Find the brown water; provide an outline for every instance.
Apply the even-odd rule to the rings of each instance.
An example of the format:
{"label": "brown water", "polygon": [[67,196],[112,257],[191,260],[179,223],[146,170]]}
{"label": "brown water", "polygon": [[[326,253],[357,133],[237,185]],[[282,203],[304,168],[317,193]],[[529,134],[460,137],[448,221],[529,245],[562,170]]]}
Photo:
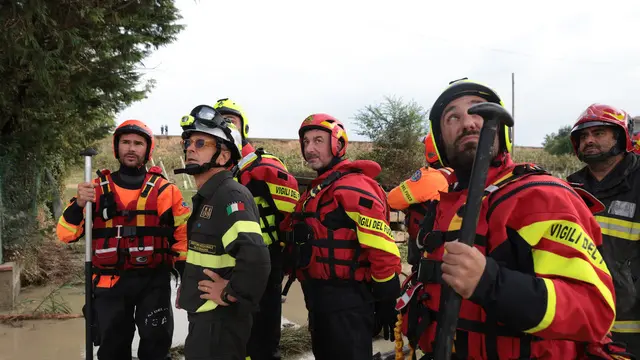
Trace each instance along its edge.
{"label": "brown water", "polygon": [[[84,318],[64,320],[36,320],[24,321],[17,327],[0,324],[0,360],[84,360],[85,338]],[[291,322],[304,326],[307,322],[307,313],[304,303],[304,299],[298,282],[294,282],[283,306],[283,322]],[[21,291],[19,302],[16,312],[29,313],[55,288],[49,287],[26,288]],[[59,294],[70,308],[72,314],[82,314],[81,310],[84,303],[84,289],[80,287],[67,287],[59,290]],[[172,346],[177,346],[183,344],[187,334],[188,324],[186,311],[174,309],[175,327]],[[379,340],[374,342],[374,353],[378,351],[387,351],[393,349],[393,344],[387,341]],[[139,339],[137,332],[132,345],[132,355],[136,356]],[[313,355],[305,355],[298,359],[313,360]],[[172,295],[172,303],[175,303],[175,291]],[[174,292],[176,284],[171,284]],[[94,348],[95,355],[98,348]]]}

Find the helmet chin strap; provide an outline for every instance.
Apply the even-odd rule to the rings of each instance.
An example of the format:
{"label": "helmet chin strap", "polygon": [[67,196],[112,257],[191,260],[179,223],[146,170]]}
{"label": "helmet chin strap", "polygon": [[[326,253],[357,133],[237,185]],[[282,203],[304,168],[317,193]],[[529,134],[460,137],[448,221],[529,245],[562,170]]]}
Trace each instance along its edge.
{"label": "helmet chin strap", "polygon": [[578,157],[580,161],[581,161],[587,164],[596,164],[604,161],[621,153],[621,149],[617,145],[612,147],[609,151],[593,155],[584,155],[583,153],[579,153]]}
{"label": "helmet chin strap", "polygon": [[203,173],[213,168],[228,168],[231,162],[230,158],[225,164],[221,165],[217,165],[217,160],[221,152],[221,148],[218,144],[216,147],[216,151],[209,162],[201,165],[199,164],[188,164],[182,169],[174,169],[174,174],[178,175],[179,174],[185,173],[189,175],[195,175]]}
{"label": "helmet chin strap", "polygon": [[616,138],[616,144],[613,145],[609,151],[593,155],[586,155],[580,152],[578,155],[579,160],[587,164],[596,164],[604,161],[621,153],[626,149],[625,138],[624,139],[625,134],[618,130]]}

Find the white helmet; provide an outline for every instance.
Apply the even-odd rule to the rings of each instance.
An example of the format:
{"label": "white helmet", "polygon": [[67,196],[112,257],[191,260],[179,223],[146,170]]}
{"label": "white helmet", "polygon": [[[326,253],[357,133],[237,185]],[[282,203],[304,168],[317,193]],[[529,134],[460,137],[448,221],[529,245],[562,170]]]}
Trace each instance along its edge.
{"label": "white helmet", "polygon": [[[233,123],[229,120],[225,118],[216,110],[212,107],[207,105],[199,105],[192,110],[189,115],[182,116],[180,124],[183,130],[182,136],[183,140],[189,138],[190,134],[196,132],[204,133],[212,136],[217,139],[216,144],[217,150],[209,163],[202,165],[197,165],[198,169],[192,164],[188,165],[186,169],[178,169],[173,172],[180,173],[186,172],[192,175],[206,171],[210,168],[218,166],[216,162],[221,150],[220,143],[228,147],[231,153],[230,163],[235,164],[241,159],[242,150],[242,138],[240,133]],[[225,164],[225,168],[231,164]]]}

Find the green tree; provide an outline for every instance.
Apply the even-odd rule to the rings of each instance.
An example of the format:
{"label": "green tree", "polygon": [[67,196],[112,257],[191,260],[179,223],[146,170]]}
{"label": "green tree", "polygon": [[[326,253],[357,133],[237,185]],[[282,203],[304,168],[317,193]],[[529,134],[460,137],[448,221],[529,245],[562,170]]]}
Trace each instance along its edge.
{"label": "green tree", "polygon": [[[173,42],[183,26],[176,22],[181,18],[173,1],[169,0],[33,0],[25,1],[11,0],[0,5],[0,75],[4,83],[0,90],[0,194],[3,198],[4,240],[6,247],[24,235],[19,229],[29,231],[35,227],[35,214],[38,206],[48,195],[42,188],[43,169],[49,169],[58,184],[62,184],[71,166],[81,163],[79,151],[109,134],[113,127],[115,114],[136,101],[143,99],[153,85],[152,81],[142,82],[141,62],[156,48]],[[12,208],[7,212],[7,204]]]}
{"label": "green tree", "polygon": [[557,133],[556,132],[549,134],[545,135],[545,138],[543,142],[544,150],[550,154],[555,155],[573,154],[573,149],[570,137],[571,128],[570,124],[559,129]]}
{"label": "green tree", "polygon": [[360,157],[371,159],[379,163],[383,170],[379,178],[384,185],[396,185],[410,176],[425,163],[424,146],[419,141],[420,137],[425,134],[427,121],[426,112],[423,107],[413,101],[405,102],[400,98],[386,97],[382,103],[368,106],[358,111],[354,118],[358,127],[357,134],[367,136],[373,143],[373,151]]}

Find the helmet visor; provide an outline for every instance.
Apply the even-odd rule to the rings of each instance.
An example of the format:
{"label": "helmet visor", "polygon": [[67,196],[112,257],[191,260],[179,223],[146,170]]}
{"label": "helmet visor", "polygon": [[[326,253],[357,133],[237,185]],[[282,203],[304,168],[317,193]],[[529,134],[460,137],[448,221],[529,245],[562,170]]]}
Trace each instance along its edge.
{"label": "helmet visor", "polygon": [[615,126],[615,125],[608,122],[595,120],[593,121],[589,121],[579,124],[575,125],[571,131],[572,135],[575,132],[582,130],[586,128],[598,126]]}

